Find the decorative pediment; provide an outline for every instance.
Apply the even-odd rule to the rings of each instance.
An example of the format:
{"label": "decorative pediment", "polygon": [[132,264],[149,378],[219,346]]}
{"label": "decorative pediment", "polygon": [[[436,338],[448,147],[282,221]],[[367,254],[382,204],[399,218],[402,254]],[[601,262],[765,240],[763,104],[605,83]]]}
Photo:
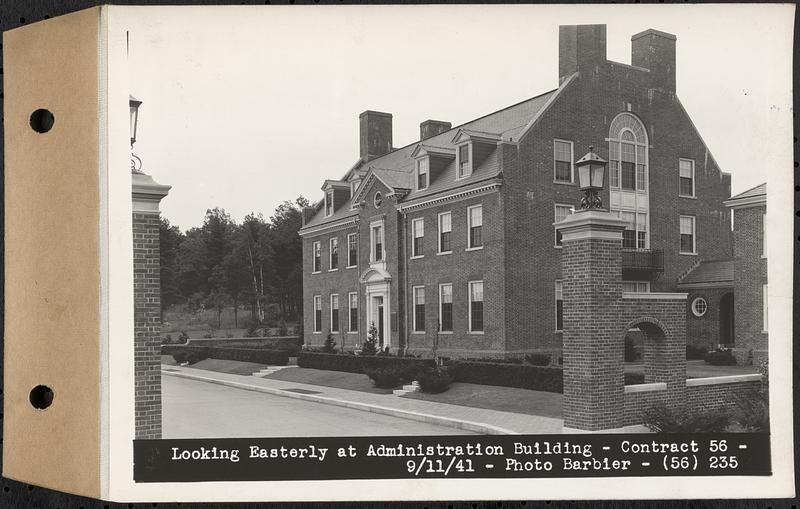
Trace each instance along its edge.
{"label": "decorative pediment", "polygon": [[473,130],[463,129],[459,129],[452,141],[455,146],[468,141],[475,141],[494,144],[499,143],[502,139],[501,135],[499,134]]}
{"label": "decorative pediment", "polygon": [[455,158],[455,149],[451,148],[431,146],[419,143],[415,148],[411,155],[412,158],[420,158],[426,156],[440,157]]}
{"label": "decorative pediment", "polygon": [[364,271],[359,278],[360,282],[365,284],[383,282],[391,281],[392,277],[390,273],[383,267],[379,265],[373,265]]}
{"label": "decorative pediment", "polygon": [[321,188],[324,192],[332,189],[335,190],[348,190],[350,186],[348,182],[344,181],[330,180],[326,180]]}

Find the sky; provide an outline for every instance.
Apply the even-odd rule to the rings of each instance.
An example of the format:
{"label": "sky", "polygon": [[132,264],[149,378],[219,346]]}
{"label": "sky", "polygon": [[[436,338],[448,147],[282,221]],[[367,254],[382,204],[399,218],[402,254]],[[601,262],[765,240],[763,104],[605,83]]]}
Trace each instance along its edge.
{"label": "sky", "polygon": [[427,119],[450,121],[455,126],[558,87],[558,25],[563,24],[600,23],[607,25],[607,59],[630,64],[630,36],[651,27],[677,35],[677,94],[723,171],[731,172],[734,195],[764,181],[768,171],[789,171],[792,158],[791,97],[792,5],[687,5],[465,6],[318,6],[132,7],[128,16],[130,92],[142,101],[135,153],[143,160],[143,170],[173,189],[162,203],[163,216],[184,230],[202,224],[206,209],[220,206],[239,222],[251,211],[269,217],[280,203],[303,195],[313,202],[320,199],[323,180],[341,178],[358,158],[358,114],[369,109],[393,113],[393,146],[401,147],[419,140],[419,123]]}

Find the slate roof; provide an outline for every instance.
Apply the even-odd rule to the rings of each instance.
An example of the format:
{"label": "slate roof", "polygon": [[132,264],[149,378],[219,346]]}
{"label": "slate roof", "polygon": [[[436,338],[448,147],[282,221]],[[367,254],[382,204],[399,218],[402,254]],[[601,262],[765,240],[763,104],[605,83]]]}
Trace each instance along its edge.
{"label": "slate roof", "polygon": [[766,183],[762,183],[762,184],[743,192],[731,197],[727,201],[731,201],[740,199],[751,198],[759,196],[766,196]]}
{"label": "slate roof", "polygon": [[[388,186],[394,189],[413,190],[405,196],[402,202],[430,196],[442,192],[464,187],[496,176],[500,173],[496,151],[465,179],[456,180],[456,164],[454,159],[424,191],[413,191],[415,162],[411,155],[416,146],[423,141],[416,141],[409,145],[395,150],[361,165],[360,169],[369,168]],[[496,134],[504,141],[517,141],[519,135],[544,107],[558,88],[514,105],[471,121],[424,140],[426,146],[455,149],[452,141],[459,129]],[[358,210],[351,210],[352,203],[349,199],[329,217],[325,217],[320,203],[317,204],[317,213],[301,230],[344,219],[358,214]],[[360,166],[358,162],[350,171]]]}
{"label": "slate roof", "polygon": [[718,260],[714,261],[705,261],[701,262],[694,268],[680,279],[677,284],[678,288],[706,287],[710,286],[723,287],[733,286],[734,274],[734,264],[733,260]]}

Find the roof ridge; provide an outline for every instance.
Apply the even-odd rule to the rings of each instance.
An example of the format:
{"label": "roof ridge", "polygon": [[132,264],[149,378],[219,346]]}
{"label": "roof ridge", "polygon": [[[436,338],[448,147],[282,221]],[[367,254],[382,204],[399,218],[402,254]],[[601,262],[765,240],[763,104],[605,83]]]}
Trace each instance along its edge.
{"label": "roof ridge", "polygon": [[728,200],[738,199],[739,198],[746,194],[756,190],[761,187],[763,186],[764,188],[764,192],[766,195],[766,182],[763,182],[753,187],[748,189],[728,198]]}

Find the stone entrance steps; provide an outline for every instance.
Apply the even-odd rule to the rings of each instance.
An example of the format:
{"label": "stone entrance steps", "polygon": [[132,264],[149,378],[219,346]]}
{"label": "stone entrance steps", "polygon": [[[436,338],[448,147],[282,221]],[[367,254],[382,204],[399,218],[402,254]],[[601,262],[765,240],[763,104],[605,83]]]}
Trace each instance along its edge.
{"label": "stone entrance steps", "polygon": [[297,366],[286,365],[288,366],[271,366],[267,368],[262,369],[257,372],[252,373],[252,376],[257,377],[263,377],[274,373],[283,369],[295,367]]}
{"label": "stone entrance steps", "polygon": [[416,380],[410,384],[404,385],[401,389],[397,389],[393,390],[393,394],[399,396],[414,392],[418,392],[420,389],[419,384]]}

